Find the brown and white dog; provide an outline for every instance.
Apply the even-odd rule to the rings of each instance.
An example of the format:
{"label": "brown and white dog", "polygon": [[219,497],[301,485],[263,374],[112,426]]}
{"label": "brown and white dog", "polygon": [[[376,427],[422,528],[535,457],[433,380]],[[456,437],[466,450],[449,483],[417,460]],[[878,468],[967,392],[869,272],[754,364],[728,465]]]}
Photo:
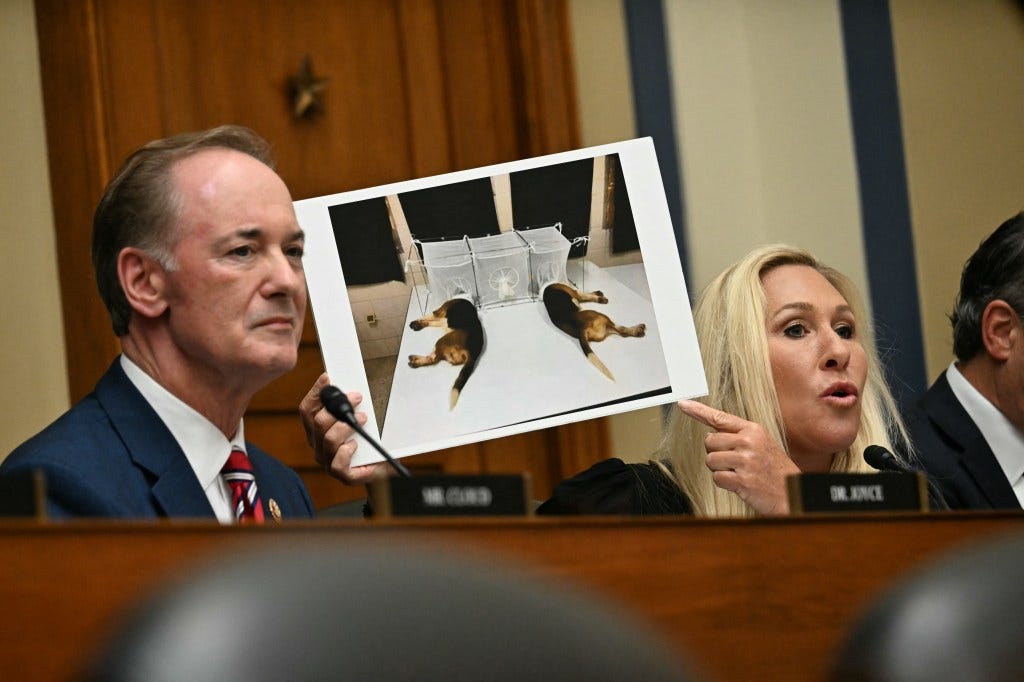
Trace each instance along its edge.
{"label": "brown and white dog", "polygon": [[409,322],[412,330],[417,331],[427,326],[445,327],[450,330],[435,342],[434,351],[428,355],[409,355],[409,366],[414,368],[432,365],[444,360],[453,365],[463,365],[455,381],[450,396],[450,409],[454,408],[462,391],[475,368],[483,351],[485,339],[483,330],[474,303],[463,298],[454,298],[447,301],[429,315]]}
{"label": "brown and white dog", "polygon": [[624,337],[645,337],[646,325],[642,323],[631,327],[626,327],[616,324],[605,314],[596,311],[579,308],[579,303],[586,302],[607,303],[608,300],[601,291],[581,292],[564,283],[552,283],[544,289],[543,300],[550,319],[558,329],[578,340],[584,354],[593,365],[614,382],[614,376],[591,349],[590,343],[602,341],[610,334],[614,333]]}

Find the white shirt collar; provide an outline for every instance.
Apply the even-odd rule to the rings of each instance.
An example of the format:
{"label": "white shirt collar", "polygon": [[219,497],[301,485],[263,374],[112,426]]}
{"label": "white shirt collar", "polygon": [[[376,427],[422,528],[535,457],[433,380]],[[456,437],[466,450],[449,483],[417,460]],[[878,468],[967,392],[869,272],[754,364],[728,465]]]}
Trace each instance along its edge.
{"label": "white shirt collar", "polygon": [[950,364],[946,373],[947,379],[954,394],[979,429],[995,456],[1017,495],[1024,505],[1024,434],[1019,430],[983,395],[960,373],[954,362]]}
{"label": "white shirt collar", "polygon": [[219,429],[204,416],[172,394],[122,353],[121,365],[132,384],[136,387],[167,427],[181,448],[204,490],[219,520],[223,523],[233,523],[228,487],[219,474],[233,447],[245,450],[243,423],[241,419],[234,437],[230,442]]}

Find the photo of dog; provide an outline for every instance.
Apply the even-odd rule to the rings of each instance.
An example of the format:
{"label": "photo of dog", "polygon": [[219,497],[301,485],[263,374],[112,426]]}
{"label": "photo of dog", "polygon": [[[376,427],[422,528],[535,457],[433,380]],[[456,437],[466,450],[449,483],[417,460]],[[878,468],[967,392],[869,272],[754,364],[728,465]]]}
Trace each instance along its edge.
{"label": "photo of dog", "polygon": [[590,343],[604,340],[608,335],[613,333],[625,337],[645,337],[647,325],[642,323],[629,327],[618,325],[606,315],[596,311],[580,308],[579,304],[585,302],[593,302],[604,304],[609,301],[601,291],[581,292],[564,283],[552,283],[543,290],[543,301],[549,317],[555,326],[568,335],[578,340],[582,350],[587,359],[610,380],[615,381],[614,376],[592,350]]}
{"label": "photo of dog", "polygon": [[[395,457],[418,455],[662,405],[707,391],[676,239],[668,212],[652,140],[640,139],[297,201],[296,214],[308,238],[303,261],[326,371],[362,395],[368,433]],[[361,447],[352,458],[353,467],[380,461],[374,450]],[[371,255],[354,259],[371,235],[381,243]],[[503,454],[521,445],[498,446]]]}
{"label": "photo of dog", "polygon": [[436,341],[432,354],[426,355],[409,355],[409,367],[416,368],[436,364],[443,359],[454,366],[461,365],[462,369],[457,376],[450,394],[449,409],[454,409],[462,391],[473,372],[483,352],[485,340],[484,333],[475,305],[469,300],[462,298],[454,298],[447,301],[429,315],[412,321],[409,326],[413,331],[418,331],[428,326],[443,327],[450,330]]}

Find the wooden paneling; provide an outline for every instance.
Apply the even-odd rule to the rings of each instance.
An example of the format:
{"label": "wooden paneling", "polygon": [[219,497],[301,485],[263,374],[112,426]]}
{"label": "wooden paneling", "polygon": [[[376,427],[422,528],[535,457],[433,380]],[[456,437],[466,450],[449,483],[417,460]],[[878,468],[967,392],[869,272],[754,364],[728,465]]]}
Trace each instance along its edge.
{"label": "wooden paneling", "polygon": [[[397,44],[401,41],[395,3],[370,0],[283,2],[273,0],[264,2],[156,2],[165,56],[161,71],[164,92],[175,95],[165,100],[166,124],[171,130],[196,129],[229,121],[251,126],[274,144],[279,171],[297,199],[384,183],[412,175],[406,120],[407,99]],[[322,115],[310,120],[294,121],[287,96],[288,76],[295,73],[308,54],[315,74],[327,80]]]}
{"label": "wooden paneling", "polygon": [[67,365],[72,399],[77,400],[90,390],[119,350],[108,316],[98,296],[90,258],[92,213],[112,172],[108,151],[107,125],[99,62],[98,29],[94,3],[71,0],[37,3],[37,24],[48,147],[48,156],[67,352]]}
{"label": "wooden paneling", "polygon": [[511,52],[504,5],[481,0],[440,2],[442,68],[447,77],[445,83],[448,100],[449,123],[453,141],[453,162],[456,167],[466,168],[515,159],[522,148],[513,85]]}
{"label": "wooden paneling", "polygon": [[516,18],[515,24],[522,28],[515,36],[518,41],[518,51],[522,56],[522,85],[520,89],[524,99],[526,122],[525,134],[530,147],[539,149],[556,148],[570,140],[572,148],[578,146],[578,123],[569,24],[565,17],[565,4],[540,0],[518,0],[512,5]]}
{"label": "wooden paneling", "polygon": [[843,635],[867,603],[907,572],[948,551],[1003,533],[1024,531],[1024,514],[986,513],[719,521],[680,519],[596,519],[470,520],[391,522],[295,522],[282,527],[220,527],[215,524],[121,524],[0,522],[0,601],[5,607],[0,625],[0,669],[8,679],[67,680],[98,646],[123,610],[167,579],[187,577],[199,559],[223,558],[240,549],[280,547],[282,542],[340,552],[357,552],[365,541],[394,547],[441,547],[451,556],[463,551],[499,567],[520,566],[524,572],[573,585],[631,611],[714,680],[822,680]]}
{"label": "wooden paneling", "polygon": [[[96,293],[90,258],[91,214],[105,184],[127,154],[150,139],[231,122],[252,127],[273,144],[279,172],[298,199],[570,149],[578,145],[567,16],[562,0],[152,0],[36,0],[71,394],[76,401],[89,391],[120,349]],[[455,471],[531,470],[541,496],[559,479],[609,454],[605,422],[597,422],[437,453],[429,466]],[[257,393],[246,416],[247,435],[296,468],[311,485],[317,506],[327,506],[362,491],[332,490],[307,448],[296,413],[298,402],[324,368],[309,314],[296,369]],[[322,114],[310,120],[294,120],[287,92],[289,79],[308,55],[316,75],[327,80]]]}
{"label": "wooden paneling", "polygon": [[404,88],[407,95],[407,103],[405,108],[406,124],[411,133],[409,149],[414,177],[423,177],[439,174],[455,168],[452,160],[451,139],[445,80],[441,56],[441,24],[436,3],[407,0],[399,3],[399,18],[402,40],[395,46],[402,58]]}
{"label": "wooden paneling", "polygon": [[163,118],[166,95],[160,75],[162,38],[157,19],[149,5],[138,2],[94,2],[96,13],[96,31],[99,37],[97,60],[100,66],[99,94],[103,108],[107,150],[110,161],[109,173],[113,174],[127,156],[145,142],[165,135],[168,128]]}

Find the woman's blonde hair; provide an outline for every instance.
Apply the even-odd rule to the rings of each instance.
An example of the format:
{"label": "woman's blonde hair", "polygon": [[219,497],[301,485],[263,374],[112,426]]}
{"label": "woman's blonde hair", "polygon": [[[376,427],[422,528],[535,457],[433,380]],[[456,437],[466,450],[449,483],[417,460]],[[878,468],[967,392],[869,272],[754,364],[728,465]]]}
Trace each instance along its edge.
{"label": "woman's blonde hair", "polygon": [[[772,376],[766,333],[767,310],[762,278],[769,270],[785,265],[804,265],[815,269],[848,301],[857,322],[857,338],[865,350],[868,366],[867,379],[861,398],[860,428],[852,446],[833,457],[832,471],[843,472],[873,471],[863,460],[862,453],[866,445],[877,444],[892,450],[895,439],[909,452],[906,432],[884,378],[874,342],[873,325],[853,282],[839,272],[820,263],[808,251],[784,245],[772,245],[758,248],[720,274],[700,295],[693,312],[710,393],[701,402],[763,426],[767,432],[788,450],[787,440]],[[735,494],[716,487],[705,463],[704,439],[709,428],[673,408],[659,455],[672,463],[677,481],[691,501],[697,516],[753,516],[756,512]]]}

